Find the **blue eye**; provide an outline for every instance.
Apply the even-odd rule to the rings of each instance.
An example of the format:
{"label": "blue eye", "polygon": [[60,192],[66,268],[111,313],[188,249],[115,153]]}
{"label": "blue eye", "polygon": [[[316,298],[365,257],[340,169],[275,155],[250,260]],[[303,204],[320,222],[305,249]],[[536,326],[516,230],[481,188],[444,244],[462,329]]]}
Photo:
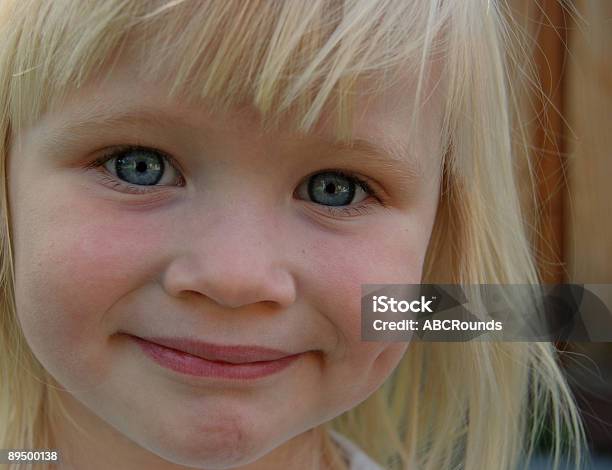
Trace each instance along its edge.
{"label": "blue eye", "polygon": [[[107,171],[102,176],[104,182],[131,193],[146,193],[152,191],[146,186],[184,186],[184,179],[169,156],[157,150],[138,146],[128,146],[116,149],[92,162],[86,167],[104,167]],[[169,180],[169,184],[157,184],[163,181]],[[111,178],[108,173],[112,174]]]}
{"label": "blue eye", "polygon": [[[115,159],[115,163],[114,168],[118,177],[134,184],[145,185],[154,185],[160,181],[164,171],[164,161],[162,157],[149,152],[135,150]],[[132,179],[135,181],[130,181]]]}
{"label": "blue eye", "polygon": [[323,208],[331,216],[351,217],[365,215],[376,207],[385,207],[383,200],[370,186],[367,182],[355,175],[341,170],[329,169],[312,175],[299,185],[295,193],[300,199],[310,201]]}
{"label": "blue eye", "polygon": [[308,196],[314,202],[328,206],[344,206],[353,202],[356,193],[365,193],[364,189],[354,177],[350,177],[338,171],[325,171],[312,176],[308,181]]}
{"label": "blue eye", "polygon": [[[88,164],[85,168],[105,168],[99,173],[103,183],[121,192],[136,194],[151,193],[161,188],[185,186],[185,180],[179,170],[179,166],[172,157],[161,151],[151,148],[135,145],[117,147]],[[364,215],[376,206],[385,207],[384,201],[370,187],[367,182],[355,175],[341,170],[329,169],[312,175],[296,188],[295,193],[301,200],[307,200],[324,207],[330,215],[342,217]],[[377,201],[361,203],[372,197]]]}

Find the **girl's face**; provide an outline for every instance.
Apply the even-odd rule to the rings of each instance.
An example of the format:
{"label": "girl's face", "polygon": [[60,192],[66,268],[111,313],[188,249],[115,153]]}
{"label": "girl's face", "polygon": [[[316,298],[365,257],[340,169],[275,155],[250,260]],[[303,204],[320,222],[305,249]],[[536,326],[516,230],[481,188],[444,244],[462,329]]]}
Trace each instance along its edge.
{"label": "girl's face", "polygon": [[[411,137],[406,131],[413,114],[412,91],[402,84],[377,97],[357,100],[353,136],[359,143],[352,149],[335,145],[327,111],[312,133],[303,136],[286,130],[263,134],[256,112],[246,106],[225,114],[211,114],[205,101],[197,103],[168,98],[165,83],[138,78],[138,61],[122,61],[106,78],[90,82],[13,139],[9,164],[9,193],[14,250],[17,311],[29,346],[60,386],[68,391],[64,402],[103,450],[95,459],[129,457],[147,463],[148,468],[167,468],[168,462],[208,469],[232,468],[262,459],[266,468],[276,468],[275,456],[303,433],[364,401],[389,376],[408,346],[404,343],[377,343],[360,341],[361,284],[371,283],[419,283],[438,201],[439,179],[438,143],[434,137],[440,110],[435,98],[425,109],[426,132]],[[170,355],[168,349],[155,349],[169,361],[164,367],[143,350],[137,338],[187,338],[214,345],[272,348],[296,359],[279,369],[288,359],[252,364],[268,358],[257,351],[216,357],[243,364],[231,365]],[[341,170],[367,182],[372,194],[349,177],[332,172]],[[117,155],[96,168],[91,163],[113,152]],[[399,149],[395,160],[379,147]],[[170,368],[189,366],[204,376]],[[201,353],[210,359],[220,350],[208,348]]]}

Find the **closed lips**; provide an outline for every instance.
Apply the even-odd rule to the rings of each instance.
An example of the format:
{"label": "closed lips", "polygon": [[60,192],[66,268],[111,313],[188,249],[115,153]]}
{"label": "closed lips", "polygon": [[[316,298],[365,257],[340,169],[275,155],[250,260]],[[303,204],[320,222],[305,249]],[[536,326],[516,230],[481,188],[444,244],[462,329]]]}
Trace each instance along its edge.
{"label": "closed lips", "polygon": [[222,345],[203,342],[187,338],[147,337],[135,337],[135,338],[199,357],[206,360],[236,364],[242,364],[258,362],[264,362],[277,360],[298,354],[265,347],[248,345]]}

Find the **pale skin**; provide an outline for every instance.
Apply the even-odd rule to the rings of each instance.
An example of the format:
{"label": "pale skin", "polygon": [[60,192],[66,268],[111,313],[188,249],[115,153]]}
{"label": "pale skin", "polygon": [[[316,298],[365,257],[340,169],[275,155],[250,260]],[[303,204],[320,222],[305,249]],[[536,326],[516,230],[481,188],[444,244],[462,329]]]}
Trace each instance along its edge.
{"label": "pale skin", "polygon": [[[412,137],[405,131],[413,110],[412,95],[401,85],[367,101],[357,101],[353,137],[378,143],[401,143],[418,162],[420,178],[401,178],[357,151],[336,151],[325,142],[334,138],[330,123],[323,118],[306,137],[283,129],[265,135],[260,129],[257,113],[249,107],[212,116],[205,104],[166,99],[165,84],[134,79],[139,63],[125,60],[103,81],[92,82],[69,95],[66,102],[14,137],[9,158],[9,198],[14,249],[17,312],[30,348],[64,391],[62,400],[78,424],[93,437],[90,441],[63,419],[57,422],[57,441],[66,469],[224,469],[263,470],[312,468],[313,428],[356,406],[379,388],[405,353],[408,344],[360,341],[361,284],[374,283],[419,283],[437,207],[440,179],[436,130],[439,112],[435,99],[423,117],[426,131]],[[159,367],[120,331],[138,335],[189,336],[213,343],[259,345],[304,354],[287,369],[262,379],[243,383],[198,379]],[[179,162],[180,172],[165,162],[166,174],[147,194],[132,194],[101,180],[103,172],[118,183],[137,185],[100,168],[83,168],[110,148],[129,144],[162,150]],[[368,206],[359,212],[329,214],[324,204],[311,200],[305,190],[308,178],[328,169],[344,170],[367,180],[385,203],[359,190],[345,207]],[[164,123],[131,122],[79,132],[65,130],[68,124],[97,108],[111,114],[152,107]],[[410,174],[407,160],[391,164]],[[180,173],[186,184],[175,184]]]}

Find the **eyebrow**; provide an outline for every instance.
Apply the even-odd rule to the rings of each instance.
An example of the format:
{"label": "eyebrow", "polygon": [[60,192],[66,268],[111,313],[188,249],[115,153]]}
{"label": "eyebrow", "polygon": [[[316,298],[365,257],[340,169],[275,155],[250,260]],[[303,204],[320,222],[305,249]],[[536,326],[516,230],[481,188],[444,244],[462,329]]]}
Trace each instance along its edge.
{"label": "eyebrow", "polygon": [[[405,145],[392,139],[378,144],[374,139],[360,138],[355,138],[348,141],[342,141],[314,134],[300,134],[298,138],[307,142],[311,141],[334,151],[339,160],[350,161],[357,154],[365,158],[359,159],[359,164],[365,164],[368,168],[399,179],[401,185],[408,185],[415,184],[423,175],[421,164]],[[166,127],[170,124],[200,133],[204,130],[201,126],[195,125],[192,118],[182,113],[164,113],[159,108],[145,107],[112,112],[106,109],[92,109],[88,113],[64,122],[46,136],[48,142],[54,145],[69,144],[73,141],[80,142],[84,136],[90,133],[95,135],[102,130],[112,130],[126,126],[142,125],[156,127]]]}
{"label": "eyebrow", "polygon": [[372,140],[361,138],[355,138],[348,142],[339,141],[327,139],[321,139],[321,142],[328,147],[337,151],[340,156],[347,156],[348,161],[354,154],[359,154],[365,157],[360,163],[366,163],[373,170],[379,170],[386,174],[390,174],[399,178],[405,184],[413,184],[423,177],[423,173],[421,165],[419,161],[405,146],[395,142],[388,142],[380,144]]}
{"label": "eyebrow", "polygon": [[132,125],[146,125],[156,127],[166,127],[169,123],[192,130],[203,131],[200,127],[194,125],[188,117],[178,114],[170,116],[155,108],[147,107],[114,112],[103,109],[99,110],[95,109],[87,113],[66,121],[51,131],[45,136],[48,141],[58,144],[69,143],[73,141],[79,142],[84,134],[97,133],[101,130],[114,130],[120,127]]}

